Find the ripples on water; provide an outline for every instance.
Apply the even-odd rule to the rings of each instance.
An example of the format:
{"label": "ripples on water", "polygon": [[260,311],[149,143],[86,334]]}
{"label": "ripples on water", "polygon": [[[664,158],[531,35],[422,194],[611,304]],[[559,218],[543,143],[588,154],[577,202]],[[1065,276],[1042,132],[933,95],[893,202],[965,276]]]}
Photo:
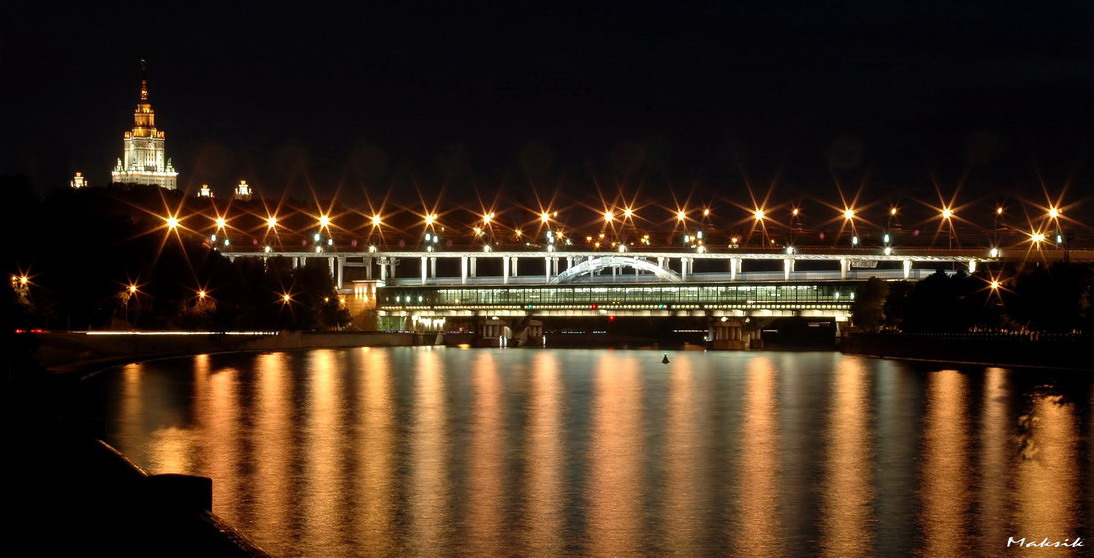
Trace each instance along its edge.
{"label": "ripples on water", "polygon": [[[87,400],[101,406],[111,444],[153,472],[182,472],[214,478],[214,511],[277,555],[581,555],[894,556],[1090,556],[1094,505],[1094,396],[1089,375],[984,368],[956,371],[828,353],[679,352],[664,366],[659,352],[598,350],[464,350],[433,348],[362,349],[252,355],[218,355],[126,366],[89,384]],[[1084,549],[1007,550],[1007,537],[1087,539]]]}

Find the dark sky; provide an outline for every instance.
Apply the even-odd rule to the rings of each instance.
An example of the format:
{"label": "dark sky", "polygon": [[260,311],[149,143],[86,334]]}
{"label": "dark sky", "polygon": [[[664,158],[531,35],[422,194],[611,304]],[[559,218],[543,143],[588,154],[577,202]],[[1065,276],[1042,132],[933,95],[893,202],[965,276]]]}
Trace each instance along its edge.
{"label": "dark sky", "polygon": [[1069,198],[1094,190],[1094,5],[1088,1],[1012,2],[796,2],[623,3],[614,7],[596,3],[459,2],[443,8],[438,3],[401,0],[335,8],[293,2],[290,6],[141,2],[113,6],[90,2],[61,6],[11,1],[0,11],[1,174],[28,174],[42,191],[60,186],[79,168],[97,185],[106,182],[136,101],[139,57],[149,59],[153,106],[184,187],[208,182],[224,194],[243,176],[267,193],[289,190],[303,198],[309,182],[322,193],[408,196],[416,186],[430,198],[444,187],[452,198],[472,199],[471,189],[526,199],[529,182],[545,193],[558,185],[572,192],[642,188],[652,196],[671,188],[705,197],[738,195],[745,174],[760,184],[779,176],[777,195],[832,194],[835,182],[867,185],[865,196],[933,195],[932,175],[943,191],[975,197],[1005,190],[1040,198],[1039,174],[1052,192],[1070,184]]}

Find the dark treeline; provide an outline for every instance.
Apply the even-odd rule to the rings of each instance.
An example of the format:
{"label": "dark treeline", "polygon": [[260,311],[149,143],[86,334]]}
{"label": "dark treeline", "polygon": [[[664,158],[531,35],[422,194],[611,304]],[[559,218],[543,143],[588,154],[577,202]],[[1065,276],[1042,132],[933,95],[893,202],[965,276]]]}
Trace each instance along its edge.
{"label": "dark treeline", "polygon": [[960,271],[954,274],[946,274],[941,270],[918,282],[886,282],[874,277],[858,288],[852,310],[854,324],[867,331],[894,330],[909,332],[1026,331],[1051,332],[1094,332],[1094,314],[1090,307],[1094,294],[1094,269],[1089,264],[1058,262],[1048,265],[1040,261],[1031,260],[994,270],[985,269],[971,275]]}
{"label": "dark treeline", "polygon": [[177,207],[180,194],[149,187],[129,190],[96,188],[55,192],[40,200],[26,179],[5,176],[0,187],[9,202],[3,205],[4,261],[11,277],[5,284],[6,330],[39,328],[77,330],[111,328],[231,330],[307,330],[335,328],[348,322],[348,314],[343,308],[325,265],[294,269],[286,259],[244,259],[232,262],[211,248],[201,235],[167,230],[162,217],[140,208]]}

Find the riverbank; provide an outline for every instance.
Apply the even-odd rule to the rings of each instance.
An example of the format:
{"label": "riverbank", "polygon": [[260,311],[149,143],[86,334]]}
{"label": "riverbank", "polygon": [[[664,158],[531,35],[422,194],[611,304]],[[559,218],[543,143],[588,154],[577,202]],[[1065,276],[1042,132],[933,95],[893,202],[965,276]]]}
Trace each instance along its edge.
{"label": "riverbank", "polygon": [[844,353],[882,358],[973,365],[1065,369],[1094,372],[1094,337],[1086,336],[1054,335],[964,334],[851,333],[841,336],[838,349]]}

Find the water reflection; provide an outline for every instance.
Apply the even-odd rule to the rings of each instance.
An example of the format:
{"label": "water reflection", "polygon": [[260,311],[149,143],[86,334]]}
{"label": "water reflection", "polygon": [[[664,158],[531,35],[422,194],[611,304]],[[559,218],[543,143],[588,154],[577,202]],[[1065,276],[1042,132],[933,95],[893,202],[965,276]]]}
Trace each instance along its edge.
{"label": "water reflection", "polygon": [[644,427],[642,417],[642,382],[635,359],[629,356],[618,356],[613,353],[605,353],[598,361],[594,372],[595,398],[593,405],[593,420],[589,452],[588,521],[589,546],[592,554],[600,556],[618,556],[637,553],[642,547],[643,480],[641,466],[644,459]]}
{"label": "water reflection", "polygon": [[967,378],[957,370],[942,370],[929,375],[927,387],[928,394],[922,447],[923,463],[920,478],[921,486],[920,493],[922,509],[920,516],[921,541],[920,547],[922,556],[965,556],[969,554],[970,537],[968,520],[970,472],[968,443],[969,431],[966,402]]}
{"label": "water reflection", "polygon": [[977,494],[982,511],[979,515],[978,530],[980,548],[990,548],[1007,539],[1009,529],[1008,522],[1004,521],[1007,497],[1012,491],[1008,485],[1006,472],[1014,455],[1008,423],[1009,386],[1007,371],[1000,368],[990,368],[985,371],[981,402],[981,418],[979,427],[980,443],[980,458],[979,469],[981,490]]}
{"label": "water reflection", "polygon": [[558,361],[554,353],[544,351],[537,354],[532,363],[532,371],[525,467],[527,472],[524,490],[527,515],[524,542],[525,551],[548,556],[556,556],[562,553],[564,541],[562,537],[563,523],[563,501],[566,494],[562,469],[564,461],[562,410],[563,394]]}
{"label": "water reflection", "polygon": [[[660,355],[638,351],[451,350],[395,348],[252,355],[212,355],[127,366],[97,380],[111,443],[153,472],[193,473],[214,477],[214,510],[277,555],[698,555],[955,556],[1004,554],[1007,537],[1091,539],[1092,403],[1090,379],[1054,380],[1052,375],[1003,369],[941,370],[827,353],[686,353],[660,365]],[[1068,549],[1038,555],[1083,555]]]}
{"label": "water reflection", "polygon": [[[288,530],[289,520],[296,508],[292,491],[292,475],[288,473],[295,467],[291,450],[294,437],[291,397],[292,373],[288,356],[283,353],[257,355],[254,362],[255,405],[253,410],[254,470],[253,481],[248,493],[262,513],[256,513],[244,529],[249,533],[264,534],[258,541],[272,551],[284,551],[291,546],[268,534],[274,533],[297,534],[296,530]],[[225,507],[219,505],[219,500],[214,500],[214,506],[218,512]],[[298,538],[290,536],[290,540],[298,544]]]}
{"label": "water reflection", "polygon": [[[1081,503],[1073,497],[1081,493],[1079,482],[1079,461],[1081,453],[1077,451],[1078,432],[1073,404],[1064,404],[1060,395],[1034,393],[1027,413],[1018,418],[1021,432],[1016,491],[1017,498],[1014,524],[1015,538],[1025,537],[1030,541],[1062,541],[1076,536],[1074,528]],[[1080,556],[1078,549],[1055,547],[1037,549],[1040,556]]]}
{"label": "water reflection", "polygon": [[470,482],[468,517],[467,551],[476,556],[493,556],[502,554],[504,498],[505,435],[502,399],[503,391],[493,353],[482,353],[473,363],[471,380],[474,390],[473,414],[470,450],[468,454]]}
{"label": "water reflection", "polygon": [[340,459],[339,451],[342,446],[337,442],[343,435],[343,425],[339,423],[342,386],[334,352],[330,350],[317,350],[309,353],[308,374],[304,380],[307,399],[304,415],[302,453],[302,492],[299,504],[305,521],[303,531],[303,545],[321,555],[343,555],[345,551],[340,522],[344,517],[345,472]]}
{"label": "water reflection", "polygon": [[825,556],[839,557],[872,556],[875,543],[873,529],[865,528],[873,522],[873,441],[871,435],[871,406],[869,389],[871,374],[861,358],[844,358],[832,376],[831,406],[826,432],[825,480],[823,494],[822,516],[823,552]]}
{"label": "water reflection", "polygon": [[427,555],[446,552],[449,542],[446,533],[450,519],[448,515],[449,493],[445,462],[448,451],[446,423],[448,412],[446,398],[446,379],[437,350],[421,350],[414,355],[414,416],[411,436],[409,498],[410,530],[408,537],[411,551],[417,555]]}
{"label": "water reflection", "polygon": [[396,403],[394,397],[393,374],[388,351],[362,350],[363,358],[355,372],[360,385],[361,401],[358,405],[360,416],[360,436],[358,462],[362,465],[356,477],[357,489],[354,496],[357,506],[354,512],[360,517],[358,545],[365,555],[394,555],[400,547],[395,531],[398,508],[397,502],[398,480],[396,476],[397,437]]}
{"label": "water reflection", "polygon": [[745,556],[780,556],[786,553],[778,543],[781,537],[778,513],[779,485],[779,459],[780,443],[777,412],[777,373],[768,357],[758,357],[750,361],[745,389],[744,411],[740,432],[740,475],[737,489],[740,532],[733,534],[735,554]]}

